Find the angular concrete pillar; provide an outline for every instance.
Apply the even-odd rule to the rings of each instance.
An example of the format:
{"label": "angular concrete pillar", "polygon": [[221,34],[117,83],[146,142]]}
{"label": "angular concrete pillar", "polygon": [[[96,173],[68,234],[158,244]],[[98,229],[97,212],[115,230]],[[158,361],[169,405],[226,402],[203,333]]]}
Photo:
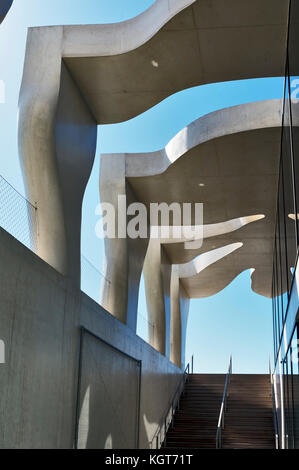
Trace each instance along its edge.
{"label": "angular concrete pillar", "polygon": [[170,360],[179,367],[183,368],[185,364],[185,355],[186,333],[190,301],[179,279],[179,265],[172,265],[171,282],[171,295],[170,299],[171,305],[171,317],[170,340]]}
{"label": "angular concrete pillar", "polygon": [[134,239],[127,237],[126,230],[129,219],[127,215],[127,210],[128,206],[136,201],[135,196],[125,178],[125,155],[116,155],[110,154],[101,156],[100,182],[100,193],[101,203],[108,203],[112,205],[115,210],[115,219],[116,221],[114,237],[105,237],[104,241],[105,249],[103,267],[103,276],[101,288],[101,305],[109,312],[121,321],[125,323],[134,331],[136,332],[138,303],[139,286],[143,265],[148,243],[148,238],[138,238]]}
{"label": "angular concrete pillar", "polygon": [[43,35],[38,28],[29,29],[23,77],[19,101],[19,151],[29,200],[37,206],[38,224],[36,229],[37,243],[37,254],[58,271],[72,279],[76,285],[80,286],[80,241],[82,200],[92,167],[95,154],[97,134],[97,125],[80,92],[62,61],[61,54],[63,35],[63,28],[59,27],[43,28]]}
{"label": "angular concrete pillar", "polygon": [[143,268],[148,316],[150,322],[152,326],[149,337],[149,343],[157,350],[161,353],[169,357],[170,351],[170,293],[171,265],[164,252],[159,239],[151,238],[149,244]]}

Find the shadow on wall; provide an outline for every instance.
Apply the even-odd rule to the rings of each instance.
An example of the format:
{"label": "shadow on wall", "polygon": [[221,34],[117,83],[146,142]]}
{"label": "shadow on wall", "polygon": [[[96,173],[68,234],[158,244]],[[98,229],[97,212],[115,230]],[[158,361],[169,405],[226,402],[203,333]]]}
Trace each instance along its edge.
{"label": "shadow on wall", "polygon": [[80,390],[78,398],[80,411],[77,432],[77,449],[104,449],[115,448],[122,449],[138,447],[139,423],[139,388],[141,371],[139,362],[115,349],[86,331],[81,338]]}
{"label": "shadow on wall", "polygon": [[[79,392],[77,398],[77,420],[75,442],[75,447],[79,449],[123,449],[148,448],[154,434],[169,402],[167,397],[167,404],[157,398],[162,396],[171,397],[177,386],[177,374],[173,374],[165,381],[154,372],[148,369],[145,361],[141,367],[141,362],[124,353],[87,330],[83,329],[81,339],[79,381]],[[156,397],[156,404],[152,405]]]}
{"label": "shadow on wall", "polygon": [[10,9],[13,2],[13,0],[1,0],[0,7],[0,24],[2,23],[6,16],[9,10]]}

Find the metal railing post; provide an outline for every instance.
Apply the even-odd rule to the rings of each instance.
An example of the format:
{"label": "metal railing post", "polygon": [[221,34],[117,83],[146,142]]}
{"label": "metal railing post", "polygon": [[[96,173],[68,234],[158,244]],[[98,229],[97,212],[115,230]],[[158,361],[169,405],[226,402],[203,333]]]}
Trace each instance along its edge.
{"label": "metal railing post", "polygon": [[279,449],[278,423],[275,399],[275,392],[273,376],[271,368],[271,360],[269,356],[269,370],[271,386],[272,403],[273,419],[274,424],[275,440],[275,448],[278,449]]}
{"label": "metal railing post", "polygon": [[232,371],[232,356],[230,356],[228,371],[226,375],[225,383],[224,388],[220,410],[217,429],[216,434],[216,449],[220,449],[222,446],[222,429],[224,429],[224,420],[225,412],[227,408],[228,386],[230,382],[230,378]]}

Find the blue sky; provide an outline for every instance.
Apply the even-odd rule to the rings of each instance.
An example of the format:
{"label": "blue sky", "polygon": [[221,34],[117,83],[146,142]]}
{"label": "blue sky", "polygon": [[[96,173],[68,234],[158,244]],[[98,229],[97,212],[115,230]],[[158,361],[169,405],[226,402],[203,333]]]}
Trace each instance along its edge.
{"label": "blue sky", "polygon": [[[103,252],[102,242],[96,238],[94,227],[96,223],[95,208],[99,201],[98,189],[99,161],[100,152],[142,152],[160,149],[183,127],[204,114],[225,107],[258,100],[282,97],[283,79],[279,78],[231,82],[202,86],[177,93],[135,119],[120,124],[100,126],[96,160],[85,195],[83,208],[82,253],[101,271]],[[200,372],[222,372],[226,370],[230,353],[234,354],[234,372],[247,373],[262,373],[268,371],[268,359],[272,349],[272,327],[271,302],[251,292],[249,271],[245,271],[224,290],[211,298],[192,301],[189,315],[186,360],[195,355],[195,369]],[[130,18],[141,12],[152,4],[153,0],[14,0],[13,6],[7,18],[0,29],[0,80],[4,80],[6,87],[6,102],[0,105],[0,173],[18,190],[24,195],[24,187],[18,158],[17,143],[17,104],[25,50],[27,27],[44,25],[106,23],[120,21]],[[146,313],[144,289],[141,282],[139,302],[140,321],[138,330],[141,335],[145,334],[144,328]],[[94,290],[97,284],[95,276],[88,279]]]}

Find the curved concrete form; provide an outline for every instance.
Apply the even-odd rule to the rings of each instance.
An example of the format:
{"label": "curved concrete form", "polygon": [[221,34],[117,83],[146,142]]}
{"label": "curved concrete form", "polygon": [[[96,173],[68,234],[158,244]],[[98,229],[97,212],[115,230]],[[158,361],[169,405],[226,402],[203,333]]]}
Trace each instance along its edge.
{"label": "curved concrete form", "polygon": [[[192,241],[197,239],[196,235],[194,236],[179,236],[186,227],[188,233],[201,233],[203,239],[205,239],[233,232],[245,226],[250,223],[263,219],[265,216],[259,213],[258,215],[246,216],[215,224],[210,224],[199,226],[166,226],[151,226],[151,238],[153,231],[155,235],[153,238],[158,238],[161,244],[181,243],[185,243],[185,249],[186,247],[186,242]],[[169,237],[164,239],[162,235],[166,228],[169,233]]]}
{"label": "curved concrete form", "polygon": [[203,116],[192,122],[172,138],[165,148],[154,152],[131,154],[125,154],[126,158],[126,173],[127,177],[144,177],[162,174],[181,157],[196,147],[207,142],[226,136],[255,130],[271,128],[278,128],[281,126],[282,112],[282,101],[278,99],[248,103],[222,109],[216,111]]}
{"label": "curved concrete form", "polygon": [[156,349],[163,354],[167,355],[174,363],[180,367],[184,364],[184,356],[186,336],[186,330],[189,308],[189,298],[182,282],[182,278],[196,275],[223,257],[228,255],[242,246],[242,243],[235,243],[203,254],[188,263],[179,265],[171,264],[160,241],[156,239],[150,239],[149,245],[144,264],[143,269],[145,283],[146,299],[149,321],[152,326],[149,331],[149,343]]}
{"label": "curved concrete form", "polygon": [[[199,1],[189,0],[157,0],[150,8],[132,20],[109,25],[63,26],[29,28],[19,103],[19,148],[29,197],[39,208],[38,254],[56,269],[72,278],[76,284],[80,283],[79,254],[79,232],[82,196],[89,176],[95,151],[96,125],[130,119],[177,91],[206,83],[246,78],[283,75],[287,24],[287,0],[230,0],[229,10],[222,0]],[[75,152],[73,138],[75,134],[77,143]],[[233,16],[228,11],[235,11]]]}
{"label": "curved concrete form", "polygon": [[[240,251],[243,262],[239,269],[252,268],[263,259],[268,272],[272,267],[272,251],[274,227],[280,139],[281,113],[281,100],[274,100],[246,104],[220,110],[202,117],[192,123],[173,138],[166,148],[156,152],[141,154],[101,154],[100,193],[102,202],[108,202],[117,207],[118,195],[127,195],[127,206],[132,201],[143,202],[150,213],[150,202],[204,202],[203,246],[198,249],[185,249],[185,240],[162,239],[164,255],[169,261],[162,266],[186,263],[202,253],[234,243],[244,243]],[[105,239],[105,260],[103,268],[102,303],[108,311],[124,321],[132,319],[129,323],[134,327],[137,313],[138,287],[148,240],[128,240],[124,238]],[[190,288],[195,282],[184,279],[183,283],[187,296],[192,297],[210,295],[209,290]],[[146,270],[155,271],[155,280],[162,278],[161,263],[150,266],[153,259],[161,260],[160,248],[156,256],[154,247]],[[270,296],[269,289],[261,288],[260,267],[253,276],[253,289],[259,293]],[[157,312],[163,309],[165,293],[160,285],[161,292],[153,311]],[[158,287],[150,286],[148,281],[153,275],[145,274],[148,292],[157,291]],[[161,337],[154,340],[158,344],[163,344],[164,332]],[[126,309],[130,298],[132,310]],[[225,283],[219,282],[219,291]],[[151,322],[155,324],[155,312]],[[213,283],[216,292],[218,284]],[[241,271],[236,269],[236,276]],[[128,270],[131,265],[130,276]]]}
{"label": "curved concrete form", "polygon": [[[234,243],[243,243],[236,256],[231,270],[213,275],[218,263],[205,271],[205,277],[211,272],[209,282],[203,285],[187,279],[182,280],[186,292],[189,297],[204,297],[218,292],[245,269],[256,268],[252,277],[252,288],[256,293],[271,297],[271,282],[274,224],[275,220],[279,154],[280,148],[281,100],[245,104],[222,110],[203,117],[192,123],[171,140],[165,149],[153,153],[102,155],[102,161],[111,159],[122,162],[122,178],[135,194],[135,199],[144,203],[148,210],[150,203],[163,201],[170,204],[174,201],[184,202],[189,201],[204,203],[204,227],[205,233],[203,246],[197,250],[186,250],[184,244],[185,240],[163,240],[163,247],[170,264],[186,263],[202,253]],[[299,125],[297,106],[294,105],[293,117],[295,126]],[[230,225],[222,220],[235,218]],[[244,226],[244,220],[254,222]],[[234,227],[240,228],[236,233]],[[109,180],[107,173],[105,178]]]}
{"label": "curved concrete form", "polygon": [[[194,249],[186,248],[186,238],[174,239],[177,226],[171,226],[169,238],[149,238],[141,240],[106,239],[104,275],[102,291],[105,307],[113,314],[124,321],[135,318],[137,314],[138,285],[143,265],[149,319],[153,327],[149,342],[163,354],[168,355],[179,365],[183,350],[185,330],[181,329],[182,313],[187,322],[188,299],[212,295],[220,291],[244,270],[253,268],[252,287],[255,292],[267,296],[271,296],[271,278],[281,126],[281,100],[274,100],[246,104],[217,111],[195,121],[173,138],[166,148],[156,152],[141,154],[101,154],[100,186],[101,200],[117,205],[118,195],[128,196],[124,212],[130,200],[142,202],[150,213],[150,203],[203,202],[202,247]],[[150,233],[163,233],[163,226],[152,227]],[[128,297],[134,307],[129,311],[126,307]],[[210,253],[214,261],[200,264],[206,256],[209,261]],[[186,268],[186,273],[180,277],[180,266],[182,271]],[[294,112],[294,122],[299,122]],[[129,320],[133,327],[136,322]]]}
{"label": "curved concrete form", "polygon": [[[97,124],[113,123],[133,118],[178,91],[203,84],[249,78],[279,76],[284,74],[288,11],[288,0],[229,0],[229,9],[223,0],[157,0],[150,8],[136,18],[122,23],[106,25],[39,27],[29,29],[19,104],[19,149],[29,198],[38,207],[38,255],[79,286],[80,282],[80,234],[82,199],[92,166],[96,147]],[[139,279],[144,266],[148,297],[156,295],[156,322],[160,329],[153,339],[154,346],[179,366],[184,363],[184,346],[190,297],[211,295],[212,290],[219,291],[243,266],[256,268],[252,278],[254,291],[267,295],[268,289],[264,282],[263,270],[270,266],[272,253],[274,198],[276,193],[280,118],[280,102],[269,102],[240,106],[208,115],[188,126],[161,151],[142,155],[108,155],[101,158],[100,192],[102,201],[115,203],[118,195],[126,195],[125,210],[130,202],[204,202],[204,221],[208,237],[201,248],[186,251],[183,243],[155,243],[149,238],[135,240],[123,238],[105,239],[104,281],[101,291],[103,307],[136,331]],[[180,279],[178,264],[187,263],[202,253],[236,243],[243,243],[242,247],[190,278]],[[266,217],[244,225],[254,214],[261,214]],[[263,240],[259,253],[256,249],[258,237]],[[152,256],[151,263],[144,262],[146,254]],[[207,281],[208,275],[215,276],[212,283]],[[235,260],[234,270],[227,260]],[[220,224],[237,219],[229,226]]]}
{"label": "curved concrete form", "polygon": [[184,89],[208,83],[249,78],[284,75],[288,12],[288,0],[229,0],[229,6],[222,0],[157,0],[150,8],[137,17],[126,22],[109,25],[74,26],[64,27],[64,39],[61,53],[69,69],[83,93],[97,120],[102,123],[111,123],[133,118],[173,94]]}
{"label": "curved concrete form", "polygon": [[244,245],[241,243],[236,243],[221,247],[211,251],[206,252],[200,255],[191,261],[183,264],[178,265],[178,270],[179,278],[183,279],[192,277],[197,275],[201,272],[208,267],[242,247]]}
{"label": "curved concrete form", "polygon": [[11,7],[13,2],[13,0],[1,0],[0,9],[0,24],[2,23]]}
{"label": "curved concrete form", "polygon": [[[235,259],[233,270],[216,275],[218,263],[205,270],[205,275],[211,272],[209,282],[203,285],[187,279],[182,280],[186,292],[189,297],[203,297],[214,294],[224,287],[244,269],[256,268],[252,278],[252,288],[256,293],[271,297],[271,285],[272,260],[280,145],[281,100],[274,100],[246,104],[222,110],[203,117],[192,123],[183,130],[163,149],[158,152],[126,156],[128,180],[137,198],[149,208],[150,203],[161,202],[202,202],[204,206],[204,226],[220,223],[231,218],[241,219],[252,214],[259,214],[265,216],[237,230],[224,233],[210,233],[210,237],[205,239],[202,247],[197,250],[185,249],[184,243],[174,243],[170,240],[164,240],[164,247],[171,264],[187,263],[200,254],[233,243],[242,242],[243,247],[225,260]],[[294,112],[294,126],[299,124],[298,113]],[[137,177],[132,174],[145,175]]]}

